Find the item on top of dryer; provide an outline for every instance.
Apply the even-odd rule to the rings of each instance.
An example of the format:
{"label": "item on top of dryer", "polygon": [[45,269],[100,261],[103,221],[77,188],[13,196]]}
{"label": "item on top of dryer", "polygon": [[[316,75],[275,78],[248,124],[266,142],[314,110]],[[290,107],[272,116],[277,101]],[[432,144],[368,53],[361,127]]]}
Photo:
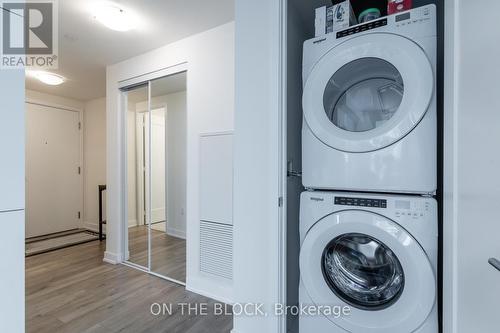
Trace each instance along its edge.
{"label": "item on top of dryer", "polygon": [[388,15],[412,9],[412,0],[388,0],[388,8],[387,6],[388,11]]}
{"label": "item on top of dryer", "polygon": [[349,0],[347,0],[331,6],[325,6],[315,9],[315,37],[319,36],[346,28],[357,23],[357,21],[353,11]]}
{"label": "item on top of dryer", "polygon": [[300,244],[299,265],[300,271],[299,294],[299,304],[314,306],[332,305],[349,309],[349,313],[340,315],[319,312],[315,315],[299,315],[299,333],[317,332],[324,333],[363,333],[367,332],[388,333],[438,333],[437,284],[436,274],[438,266],[438,234],[437,201],[432,198],[413,196],[369,194],[365,193],[308,191],[301,194],[300,205]]}
{"label": "item on top of dryer", "polygon": [[363,11],[362,11],[358,18],[358,22],[361,23],[362,23],[374,20],[380,18],[381,14],[380,10],[377,8],[369,8]]}
{"label": "item on top of dryer", "polygon": [[428,5],[402,13],[359,24],[337,32],[308,40],[304,43],[303,66],[303,95],[302,106],[304,119],[302,130],[302,183],[307,189],[346,190],[368,192],[389,192],[433,195],[437,188],[437,151],[436,54],[437,42],[435,5]]}

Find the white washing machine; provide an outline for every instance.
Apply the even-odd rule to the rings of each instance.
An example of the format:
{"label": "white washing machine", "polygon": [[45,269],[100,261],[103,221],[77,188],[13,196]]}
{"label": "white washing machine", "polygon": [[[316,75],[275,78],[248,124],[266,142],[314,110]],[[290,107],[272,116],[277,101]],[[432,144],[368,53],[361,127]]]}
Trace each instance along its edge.
{"label": "white washing machine", "polygon": [[437,190],[437,148],[436,81],[436,10],[434,4],[354,26],[348,29],[309,40],[304,43],[303,64],[303,108],[304,118],[302,134],[303,174],[303,185],[307,188],[322,189],[429,194]]}
{"label": "white washing machine", "polygon": [[[299,317],[300,333],[438,333],[438,323],[436,283],[438,242],[437,219],[437,203],[433,198],[395,195],[379,195],[343,192],[311,192],[303,192],[301,197],[300,230],[301,245],[300,254],[300,275],[299,300],[302,307],[308,310]],[[339,311],[322,310],[317,313],[307,307],[346,307],[338,316]]]}

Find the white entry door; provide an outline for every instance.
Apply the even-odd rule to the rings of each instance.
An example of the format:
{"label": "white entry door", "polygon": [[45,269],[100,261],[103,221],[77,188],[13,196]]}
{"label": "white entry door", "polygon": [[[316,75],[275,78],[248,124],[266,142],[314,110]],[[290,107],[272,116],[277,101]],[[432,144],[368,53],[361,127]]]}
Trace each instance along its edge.
{"label": "white entry door", "polygon": [[26,103],[26,237],[31,237],[73,229],[79,227],[79,216],[81,208],[82,187],[80,169],[80,146],[79,113],[56,108]]}

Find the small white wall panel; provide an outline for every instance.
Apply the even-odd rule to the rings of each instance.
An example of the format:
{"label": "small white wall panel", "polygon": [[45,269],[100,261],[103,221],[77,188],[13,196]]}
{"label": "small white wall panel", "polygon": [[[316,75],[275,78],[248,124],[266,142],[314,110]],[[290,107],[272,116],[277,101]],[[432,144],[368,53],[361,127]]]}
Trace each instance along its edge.
{"label": "small white wall panel", "polygon": [[24,99],[25,99],[23,81],[24,83],[24,71],[20,70],[3,70],[1,75],[0,90],[0,154],[1,158],[0,169],[0,211],[4,211],[20,209],[24,208],[25,195],[24,184],[25,180],[24,155],[25,132]]}
{"label": "small white wall panel", "polygon": [[205,134],[201,136],[200,141],[200,220],[231,225],[233,224],[233,137],[232,133],[222,133],[220,134]]}

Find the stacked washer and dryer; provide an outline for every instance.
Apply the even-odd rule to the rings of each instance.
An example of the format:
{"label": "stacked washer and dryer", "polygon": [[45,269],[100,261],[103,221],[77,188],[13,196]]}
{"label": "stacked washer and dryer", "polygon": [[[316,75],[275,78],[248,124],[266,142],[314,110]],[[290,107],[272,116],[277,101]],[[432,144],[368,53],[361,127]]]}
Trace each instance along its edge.
{"label": "stacked washer and dryer", "polygon": [[398,333],[438,333],[437,292],[438,232],[437,205],[434,197],[437,187],[436,30],[436,10],[433,4],[354,26],[345,30],[308,40],[304,44],[303,67],[303,106],[304,118],[302,134],[303,184],[307,191],[301,195],[300,229],[300,278],[299,296],[301,305],[348,307],[348,312],[340,316],[335,311],[318,315],[300,315],[300,333],[365,333],[369,332]]}

